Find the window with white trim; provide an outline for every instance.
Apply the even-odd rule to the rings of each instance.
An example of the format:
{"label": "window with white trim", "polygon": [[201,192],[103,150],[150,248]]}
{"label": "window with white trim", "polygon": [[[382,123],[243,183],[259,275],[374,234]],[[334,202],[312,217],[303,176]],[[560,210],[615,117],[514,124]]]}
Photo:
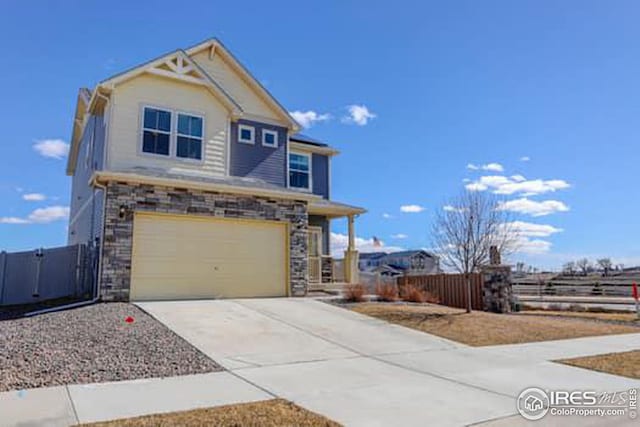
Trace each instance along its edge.
{"label": "window with white trim", "polygon": [[172,112],[150,107],[144,107],[143,120],[143,136],[142,151],[145,153],[167,156],[169,156],[170,152],[171,128],[172,116]]}
{"label": "window with white trim", "polygon": [[262,145],[264,146],[276,148],[278,147],[278,132],[273,130],[262,129]]}
{"label": "window with white trim", "polygon": [[182,113],[178,113],[176,143],[176,156],[182,158],[198,160],[202,160],[203,126],[203,119],[200,117]]}
{"label": "window with white trim", "polygon": [[310,154],[306,154],[290,152],[289,155],[289,186],[292,188],[311,190],[311,158]]}
{"label": "window with white trim", "polygon": [[246,125],[238,125],[238,141],[243,143],[254,144],[255,138],[255,131],[254,127]]}

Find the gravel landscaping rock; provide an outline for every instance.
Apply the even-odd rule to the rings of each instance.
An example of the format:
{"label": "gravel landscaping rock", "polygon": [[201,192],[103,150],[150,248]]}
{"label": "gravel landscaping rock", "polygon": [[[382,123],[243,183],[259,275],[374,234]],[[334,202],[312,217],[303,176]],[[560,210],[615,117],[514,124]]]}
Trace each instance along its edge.
{"label": "gravel landscaping rock", "polygon": [[[217,364],[167,328],[134,305],[123,303],[100,304],[27,318],[0,321],[0,391],[4,391],[58,385],[113,381],[204,373],[222,370]],[[126,321],[129,316],[134,320],[130,324]]]}

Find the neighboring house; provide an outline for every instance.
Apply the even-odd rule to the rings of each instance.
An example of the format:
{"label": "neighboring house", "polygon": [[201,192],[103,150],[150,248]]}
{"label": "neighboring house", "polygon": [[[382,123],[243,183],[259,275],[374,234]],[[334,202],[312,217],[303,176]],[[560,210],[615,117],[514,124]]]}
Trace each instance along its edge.
{"label": "neighboring house", "polygon": [[440,272],[439,259],[436,255],[424,250],[411,250],[406,251],[387,253],[380,252],[370,253],[364,253],[359,255],[360,260],[359,265],[361,271],[366,271],[379,272],[384,275],[405,274],[419,275],[422,274],[431,274]]}
{"label": "neighboring house", "polygon": [[387,252],[373,252],[369,253],[363,253],[359,254],[359,269],[362,271],[367,271],[371,270],[376,267],[380,266],[380,260],[387,256]]}
{"label": "neighboring house", "polygon": [[344,280],[332,276],[329,239],[330,219],[348,217],[350,242],[346,254],[346,281],[357,282],[357,255],[354,239],[354,218],[365,209],[331,201],[330,163],[337,151],[325,144],[298,133],[299,125],[218,40],[214,39],[184,50],[180,49],[99,82],[93,90],[81,89],[78,94],[67,172],[73,179],[68,243],[86,243],[97,246],[100,254],[99,291],[103,300],[284,296],[305,295],[309,282]]}

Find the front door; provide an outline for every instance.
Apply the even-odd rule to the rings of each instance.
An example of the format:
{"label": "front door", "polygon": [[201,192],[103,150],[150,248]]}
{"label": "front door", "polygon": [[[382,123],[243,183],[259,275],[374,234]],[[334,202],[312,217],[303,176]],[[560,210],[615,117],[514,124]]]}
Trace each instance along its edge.
{"label": "front door", "polygon": [[309,283],[320,283],[321,281],[322,244],[322,231],[321,227],[316,227],[310,226],[308,230],[308,257],[309,279]]}

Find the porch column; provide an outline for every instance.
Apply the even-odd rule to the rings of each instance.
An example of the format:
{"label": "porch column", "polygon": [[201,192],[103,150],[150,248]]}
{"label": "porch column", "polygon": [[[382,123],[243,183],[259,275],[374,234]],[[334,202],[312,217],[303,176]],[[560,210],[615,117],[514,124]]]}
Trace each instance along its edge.
{"label": "porch column", "polygon": [[359,282],[358,255],[355,244],[354,215],[348,215],[348,247],[344,255],[344,263],[345,281],[348,283],[355,284]]}

